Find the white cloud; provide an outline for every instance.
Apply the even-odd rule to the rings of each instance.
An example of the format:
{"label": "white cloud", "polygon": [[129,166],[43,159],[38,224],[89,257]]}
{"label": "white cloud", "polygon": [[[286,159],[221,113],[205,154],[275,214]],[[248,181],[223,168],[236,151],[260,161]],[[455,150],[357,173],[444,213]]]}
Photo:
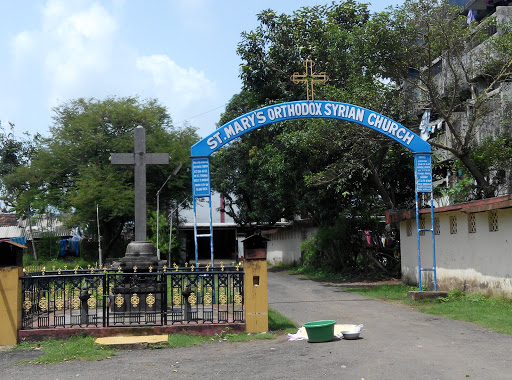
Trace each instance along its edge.
{"label": "white cloud", "polygon": [[[168,54],[150,51],[139,53],[139,47],[123,36],[129,35],[130,19],[126,17],[130,2],[122,0],[100,2],[92,0],[48,0],[39,11],[40,22],[19,32],[11,41],[13,85],[18,93],[12,97],[18,103],[11,108],[10,114],[22,125],[41,125],[46,128],[50,122],[51,108],[71,99],[81,97],[93,97],[99,99],[109,96],[139,96],[143,98],[157,98],[168,110],[175,121],[189,118],[218,105],[218,90],[215,83],[207,78],[206,73],[193,67],[182,67]],[[23,113],[30,95],[31,109],[38,114],[37,121],[26,121],[28,113]]]}
{"label": "white cloud", "polygon": [[214,92],[214,84],[206,78],[204,73],[198,71],[193,68],[185,69],[176,64],[172,59],[165,55],[152,55],[138,58],[136,62],[137,69],[150,74],[154,84],[159,92],[165,91],[176,101],[183,106],[188,106],[191,102],[211,97]]}

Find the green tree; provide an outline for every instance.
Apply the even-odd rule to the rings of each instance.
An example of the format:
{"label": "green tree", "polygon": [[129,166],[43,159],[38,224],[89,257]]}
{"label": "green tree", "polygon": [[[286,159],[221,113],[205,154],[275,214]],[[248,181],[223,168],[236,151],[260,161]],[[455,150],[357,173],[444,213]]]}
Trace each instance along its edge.
{"label": "green tree", "polygon": [[100,227],[104,253],[108,253],[121,234],[127,222],[133,221],[134,211],[133,167],[112,166],[109,160],[111,152],[133,152],[134,146],[133,133],[135,126],[142,125],[146,130],[146,148],[148,152],[168,152],[171,157],[171,165],[151,165],[147,167],[147,200],[150,208],[156,208],[156,193],[170,174],[175,164],[181,161],[186,167],[170,180],[160,194],[161,210],[173,198],[181,199],[189,193],[190,175],[186,169],[188,163],[189,147],[197,141],[198,137],[192,128],[175,129],[166,110],[155,100],[140,101],[137,97],[117,98],[112,97],[104,100],[88,99],[73,100],[54,108],[54,123],[50,129],[50,137],[44,138],[30,162],[16,170],[5,179],[6,186],[12,194],[11,203],[17,211],[32,209],[42,213],[50,209],[69,214],[68,225],[81,225],[93,234],[96,230],[96,205],[99,206]]}
{"label": "green tree", "polygon": [[[412,199],[412,171],[410,163],[403,165],[404,158],[412,160],[404,151],[375,133],[344,121],[316,120],[286,121],[243,136],[214,157],[214,187],[226,195],[226,211],[240,223],[265,222],[272,223],[284,217],[290,219],[297,214],[315,219],[320,223],[331,223],[340,213],[349,212],[353,215],[381,213],[384,208],[395,208],[405,205],[403,198]],[[258,15],[259,25],[255,30],[242,34],[242,40],[238,46],[238,53],[242,59],[241,74],[244,89],[232,99],[221,119],[219,125],[258,107],[280,102],[306,98],[306,88],[291,82],[290,74],[304,71],[302,64],[306,58],[314,59],[316,72],[326,72],[330,78],[327,84],[315,87],[315,98],[339,101],[361,105],[392,117],[400,115],[401,110],[396,100],[396,88],[382,80],[387,74],[385,62],[398,39],[384,38],[389,15],[381,14],[373,21],[366,4],[359,4],[353,0],[328,5],[301,8],[290,15],[278,14],[271,10],[265,10]],[[370,49],[364,43],[370,36],[374,42]]]}

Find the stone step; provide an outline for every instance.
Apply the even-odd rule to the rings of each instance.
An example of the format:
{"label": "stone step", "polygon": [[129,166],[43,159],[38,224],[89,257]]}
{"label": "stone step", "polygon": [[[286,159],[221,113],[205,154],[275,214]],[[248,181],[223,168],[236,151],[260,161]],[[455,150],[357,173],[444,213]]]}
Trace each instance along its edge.
{"label": "stone step", "polygon": [[118,348],[127,349],[144,348],[148,346],[148,344],[168,343],[168,334],[163,334],[161,335],[134,336],[119,336],[105,337],[97,338],[95,342],[96,344],[108,346],[113,346]]}

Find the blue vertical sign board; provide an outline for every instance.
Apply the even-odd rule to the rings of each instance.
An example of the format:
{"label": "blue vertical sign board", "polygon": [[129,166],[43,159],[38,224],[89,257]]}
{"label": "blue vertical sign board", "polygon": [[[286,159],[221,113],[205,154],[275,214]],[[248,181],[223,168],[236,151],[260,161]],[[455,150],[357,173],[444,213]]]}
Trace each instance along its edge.
{"label": "blue vertical sign board", "polygon": [[432,171],[431,154],[415,154],[414,159],[415,176],[416,192],[421,193],[428,193],[432,192]]}
{"label": "blue vertical sign board", "polygon": [[193,192],[193,197],[210,197],[210,171],[209,158],[205,157],[199,158],[192,158],[192,170]]}

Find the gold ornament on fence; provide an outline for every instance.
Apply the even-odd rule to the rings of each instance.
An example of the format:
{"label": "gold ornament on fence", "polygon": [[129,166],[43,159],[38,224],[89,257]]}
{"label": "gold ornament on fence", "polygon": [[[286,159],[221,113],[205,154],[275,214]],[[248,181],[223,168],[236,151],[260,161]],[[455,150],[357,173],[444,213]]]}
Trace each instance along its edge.
{"label": "gold ornament on fence", "polygon": [[151,293],[150,292],[146,298],[146,302],[149,307],[152,308],[156,301],[156,300],[153,294]]}
{"label": "gold ornament on fence", "polygon": [[195,268],[193,264],[190,269],[191,269],[192,273],[193,272]]}
{"label": "gold ornament on fence", "polygon": [[67,270],[67,265],[64,265],[64,270]]}
{"label": "gold ornament on fence", "polygon": [[114,302],[118,308],[121,308],[124,303],[124,299],[121,295],[121,294],[118,293],[115,299],[115,302]]}
{"label": "gold ornament on fence", "polygon": [[61,275],[61,269],[59,267],[58,271],[58,274]]}
{"label": "gold ornament on fence", "polygon": [[74,311],[80,309],[81,302],[79,297],[75,296],[76,297],[73,297],[71,301],[71,305]]}
{"label": "gold ornament on fence", "polygon": [[122,270],[121,266],[118,266],[118,273],[121,273],[122,271]]}
{"label": "gold ornament on fence", "polygon": [[32,306],[32,302],[29,298],[25,298],[25,299],[22,305],[26,313],[27,313],[31,310]]}
{"label": "gold ornament on fence", "polygon": [[178,293],[176,293],[173,297],[173,305],[178,306],[182,305],[181,304],[181,295]]}
{"label": "gold ornament on fence", "polygon": [[88,304],[89,308],[94,309],[96,308],[96,303],[97,303],[96,299],[92,293],[87,301],[87,306]]}
{"label": "gold ornament on fence", "polygon": [[241,264],[237,264],[236,267],[236,271],[239,271],[240,265]]}
{"label": "gold ornament on fence", "polygon": [[221,290],[221,294],[219,296],[219,304],[224,305],[226,305],[228,301],[227,296],[225,293],[225,290]]}
{"label": "gold ornament on fence", "polygon": [[221,264],[221,271],[224,271],[224,263],[223,262],[219,263]]}
{"label": "gold ornament on fence", "polygon": [[78,271],[79,267],[77,266],[75,266],[74,271],[75,276],[76,275]]}
{"label": "gold ornament on fence", "polygon": [[52,266],[52,270],[55,271],[56,270],[56,266]]}
{"label": "gold ornament on fence", "polygon": [[59,311],[63,310],[64,306],[64,298],[63,300],[62,296],[58,296],[56,300],[55,301],[55,305],[58,311]]}
{"label": "gold ornament on fence", "polygon": [[40,309],[44,312],[48,310],[48,299],[45,297],[39,301],[39,305]]}
{"label": "gold ornament on fence", "polygon": [[210,264],[206,265],[206,271],[208,272],[210,269]]}
{"label": "gold ornament on fence", "polygon": [[151,267],[150,265],[148,269],[150,273],[152,273],[153,269],[152,265]]}
{"label": "gold ornament on fence", "polygon": [[165,264],[163,267],[163,272],[166,272],[167,271],[167,267]]}
{"label": "gold ornament on fence", "polygon": [[234,299],[235,304],[239,306],[242,304],[243,298],[241,294],[237,291],[235,294]]}
{"label": "gold ornament on fence", "polygon": [[131,305],[135,308],[139,305],[140,301],[140,299],[139,297],[135,292],[130,299],[130,301]]}
{"label": "gold ornament on fence", "polygon": [[137,266],[134,266],[133,269],[134,273],[138,272],[137,271]]}
{"label": "gold ornament on fence", "polygon": [[212,300],[213,301],[211,292],[207,292],[204,296],[204,297],[203,301],[205,306],[210,306],[212,304]]}
{"label": "gold ornament on fence", "polygon": [[42,270],[42,275],[44,276],[46,271],[45,267],[43,267]]}
{"label": "gold ornament on fence", "polygon": [[197,298],[195,293],[192,293],[188,298],[189,304],[190,302],[191,306],[194,306],[197,302]]}

